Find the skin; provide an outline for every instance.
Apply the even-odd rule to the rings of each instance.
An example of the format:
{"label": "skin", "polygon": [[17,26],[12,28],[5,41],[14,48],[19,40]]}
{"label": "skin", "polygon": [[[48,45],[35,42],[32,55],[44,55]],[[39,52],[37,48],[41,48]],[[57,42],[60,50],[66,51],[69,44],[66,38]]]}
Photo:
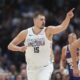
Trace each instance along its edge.
{"label": "skin", "polygon": [[71,33],[70,35],[69,33],[68,40],[69,44],[63,47],[62,50],[62,54],[60,64],[60,68],[62,72],[64,69],[64,68],[66,61],[66,54],[67,46],[68,46],[71,53],[71,55],[73,63],[73,72],[74,76],[77,76],[75,77],[79,76],[79,72],[77,64],[76,60],[77,62],[77,58],[78,59],[76,54],[75,53],[76,49],[80,47],[80,39],[77,39],[77,37],[75,33]]}
{"label": "skin", "polygon": [[[73,18],[74,14],[73,12],[74,8],[72,9],[67,13],[66,17],[62,23],[60,25],[56,26],[49,26],[45,29],[45,33],[48,40],[51,40],[53,35],[56,34],[57,34],[67,29],[68,26],[71,19]],[[24,41],[27,36],[27,32],[28,33],[26,30],[22,30],[10,43],[8,46],[8,49],[14,51],[18,51],[23,52],[28,48],[25,46],[18,46],[18,44],[19,44],[23,41]],[[34,26],[33,30],[36,35],[43,29],[43,26],[45,26],[45,16],[41,15],[38,15],[37,17],[33,19],[34,23]]]}
{"label": "skin", "polygon": [[77,62],[77,57],[75,53],[77,52],[75,52],[77,48],[80,48],[80,37],[79,39],[73,42],[70,47],[71,51],[70,49],[71,53],[71,54],[73,62],[73,72],[75,76],[80,76],[80,70],[79,72],[77,64],[76,60]]}

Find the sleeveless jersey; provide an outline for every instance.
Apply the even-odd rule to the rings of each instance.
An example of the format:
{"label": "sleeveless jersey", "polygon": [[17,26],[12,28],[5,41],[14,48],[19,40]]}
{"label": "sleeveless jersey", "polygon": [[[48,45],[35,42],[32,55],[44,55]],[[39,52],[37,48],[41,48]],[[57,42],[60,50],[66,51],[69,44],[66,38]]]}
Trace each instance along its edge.
{"label": "sleeveless jersey", "polygon": [[[66,57],[66,61],[68,68],[69,74],[71,78],[70,80],[72,79],[73,80],[72,78],[74,78],[74,80],[75,80],[75,78],[73,74],[73,67],[71,55],[70,51],[68,46],[67,45]],[[77,61],[78,69],[80,69],[79,62],[79,58]],[[78,48],[76,51],[77,56],[79,57]],[[79,77],[79,79],[80,79],[80,78]]]}
{"label": "sleeveless jersey", "polygon": [[25,54],[27,65],[30,67],[42,67],[48,65],[50,63],[50,59],[51,45],[52,41],[48,40],[46,36],[45,31],[46,28],[44,26],[44,30],[43,28],[42,30],[39,34],[35,35],[37,34],[34,34],[33,29],[33,27],[27,29],[28,33],[25,41],[24,43],[26,47],[27,45],[27,49]]}

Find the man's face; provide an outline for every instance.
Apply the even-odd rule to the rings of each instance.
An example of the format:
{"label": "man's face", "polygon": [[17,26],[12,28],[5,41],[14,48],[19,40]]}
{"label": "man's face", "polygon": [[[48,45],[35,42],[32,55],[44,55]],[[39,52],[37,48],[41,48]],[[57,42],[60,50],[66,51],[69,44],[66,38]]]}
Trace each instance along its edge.
{"label": "man's face", "polygon": [[69,43],[70,43],[74,42],[77,38],[76,34],[70,34],[68,38]]}
{"label": "man's face", "polygon": [[41,15],[38,15],[38,17],[34,19],[34,22],[35,26],[36,26],[41,29],[43,29],[45,25],[45,16]]}

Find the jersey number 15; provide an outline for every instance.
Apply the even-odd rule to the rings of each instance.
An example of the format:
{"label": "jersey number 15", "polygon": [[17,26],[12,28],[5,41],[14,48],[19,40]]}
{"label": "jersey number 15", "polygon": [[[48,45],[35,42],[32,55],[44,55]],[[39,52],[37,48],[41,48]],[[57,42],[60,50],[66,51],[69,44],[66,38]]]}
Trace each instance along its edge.
{"label": "jersey number 15", "polygon": [[39,53],[39,47],[34,47],[34,53]]}

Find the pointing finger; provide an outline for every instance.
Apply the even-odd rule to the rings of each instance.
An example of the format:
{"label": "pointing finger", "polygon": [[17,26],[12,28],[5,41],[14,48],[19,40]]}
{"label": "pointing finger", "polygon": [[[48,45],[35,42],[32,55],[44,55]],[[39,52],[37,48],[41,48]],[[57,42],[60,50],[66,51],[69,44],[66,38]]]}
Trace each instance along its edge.
{"label": "pointing finger", "polygon": [[69,10],[73,12],[75,9],[76,8],[71,8],[73,9]]}

